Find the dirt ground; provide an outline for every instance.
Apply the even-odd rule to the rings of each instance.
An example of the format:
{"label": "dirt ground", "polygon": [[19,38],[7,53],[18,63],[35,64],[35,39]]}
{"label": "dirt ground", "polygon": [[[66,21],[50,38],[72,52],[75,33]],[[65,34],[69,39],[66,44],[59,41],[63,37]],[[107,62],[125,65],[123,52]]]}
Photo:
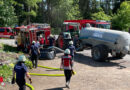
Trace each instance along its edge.
{"label": "dirt ground", "polygon": [[[130,62],[129,60],[130,56],[125,56],[124,59],[118,60],[112,60],[112,58],[108,58],[110,59],[110,62],[96,62],[91,59],[91,54],[90,50],[85,50],[85,51],[77,53],[75,56],[75,60],[74,69],[77,73],[72,77],[70,85],[70,90],[130,90]],[[32,76],[32,81],[33,81],[32,85],[34,86],[35,90],[67,90],[69,89],[65,88],[65,78],[63,77],[57,77],[39,76]],[[59,68],[60,64],[60,56],[63,54],[57,54],[58,57],[55,58],[55,60],[39,60],[39,65],[54,67],[55,67]],[[64,72],[62,71],[57,71],[53,70],[45,69],[39,67],[36,69],[35,69],[29,71],[34,73],[53,74],[61,74]],[[18,89],[17,85],[13,85],[7,84],[4,90],[18,90]],[[29,82],[28,79],[27,82]],[[29,88],[26,89],[29,90]]]}
{"label": "dirt ground", "polygon": [[[110,61],[106,62],[96,62],[92,60],[91,55],[91,51],[89,50],[85,50],[81,52],[79,52],[75,55],[75,59],[74,70],[76,71],[76,75],[72,76],[71,82],[70,85],[70,89],[65,88],[65,77],[57,77],[39,76],[31,76],[33,81],[32,85],[35,89],[36,90],[130,90],[130,56],[128,55],[127,55],[122,59],[117,60],[113,60],[113,58],[109,58]],[[60,61],[61,63],[60,56],[63,54],[59,53],[58,53],[56,58],[53,60],[39,60],[39,65],[47,66],[51,67],[55,67],[59,68],[60,66]],[[37,69],[33,69],[28,72],[47,74],[63,74],[63,71],[58,71],[46,69],[38,67]],[[18,89],[17,85],[6,84],[5,88],[2,90],[18,90]],[[28,87],[27,90],[30,90]],[[27,82],[29,82],[28,79]]]}

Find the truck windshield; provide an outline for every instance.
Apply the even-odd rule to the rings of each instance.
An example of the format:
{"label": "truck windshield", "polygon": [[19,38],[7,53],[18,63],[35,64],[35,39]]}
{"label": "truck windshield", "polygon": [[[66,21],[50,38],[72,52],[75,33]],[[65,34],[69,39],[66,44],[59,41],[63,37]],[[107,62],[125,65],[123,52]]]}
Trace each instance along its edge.
{"label": "truck windshield", "polygon": [[96,27],[99,28],[110,29],[110,24],[97,24]]}

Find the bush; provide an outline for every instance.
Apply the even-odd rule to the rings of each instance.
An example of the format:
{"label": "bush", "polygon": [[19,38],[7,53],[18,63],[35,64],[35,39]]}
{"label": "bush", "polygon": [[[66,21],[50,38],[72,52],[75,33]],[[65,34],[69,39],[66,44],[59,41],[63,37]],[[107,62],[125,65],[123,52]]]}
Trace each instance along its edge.
{"label": "bush", "polygon": [[0,65],[0,77],[1,75],[4,79],[4,81],[10,82],[11,81],[12,69],[10,66],[6,65],[2,65],[1,67]]}
{"label": "bush", "polygon": [[26,59],[25,64],[29,69],[32,69],[33,67],[33,65],[31,61],[27,60]]}

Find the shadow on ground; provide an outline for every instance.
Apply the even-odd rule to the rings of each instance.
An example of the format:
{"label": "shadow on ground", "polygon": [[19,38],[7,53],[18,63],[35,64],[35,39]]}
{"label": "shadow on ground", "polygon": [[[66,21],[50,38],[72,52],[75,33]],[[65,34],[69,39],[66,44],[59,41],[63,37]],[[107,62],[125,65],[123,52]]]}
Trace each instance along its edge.
{"label": "shadow on ground", "polygon": [[3,51],[8,52],[13,52],[18,53],[17,48],[18,47],[14,47],[9,45],[4,44],[3,47]]}
{"label": "shadow on ground", "polygon": [[45,89],[48,90],[64,90],[62,89],[67,87],[57,87],[57,88]]}
{"label": "shadow on ground", "polygon": [[92,59],[92,57],[88,56],[78,53],[76,53],[74,59],[75,61],[80,63],[84,64],[95,67],[110,67],[115,66],[120,67],[117,69],[122,69],[127,67],[120,65],[120,64],[125,62],[125,61],[120,63],[118,62],[110,62],[113,60],[118,60],[111,57],[109,57],[106,61],[102,62],[97,62]]}

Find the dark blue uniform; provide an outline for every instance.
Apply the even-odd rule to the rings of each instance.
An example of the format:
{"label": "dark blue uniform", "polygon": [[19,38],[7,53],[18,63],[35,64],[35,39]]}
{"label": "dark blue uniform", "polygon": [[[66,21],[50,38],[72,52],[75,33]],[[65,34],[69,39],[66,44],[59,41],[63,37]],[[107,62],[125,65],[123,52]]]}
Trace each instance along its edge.
{"label": "dark blue uniform", "polygon": [[20,62],[19,62],[15,65],[14,70],[16,73],[16,83],[18,84],[19,88],[19,90],[26,90],[26,86],[25,83],[26,85],[25,76],[26,72],[28,71],[27,68],[24,63]]}
{"label": "dark blue uniform", "polygon": [[33,64],[33,67],[37,68],[38,58],[38,48],[34,43],[31,47],[31,60]]}
{"label": "dark blue uniform", "polygon": [[49,45],[52,46],[53,46],[55,39],[53,37],[49,37],[48,41],[49,39]]}
{"label": "dark blue uniform", "polygon": [[70,50],[70,54],[72,57],[73,60],[74,56],[75,46],[71,45],[68,47]]}

